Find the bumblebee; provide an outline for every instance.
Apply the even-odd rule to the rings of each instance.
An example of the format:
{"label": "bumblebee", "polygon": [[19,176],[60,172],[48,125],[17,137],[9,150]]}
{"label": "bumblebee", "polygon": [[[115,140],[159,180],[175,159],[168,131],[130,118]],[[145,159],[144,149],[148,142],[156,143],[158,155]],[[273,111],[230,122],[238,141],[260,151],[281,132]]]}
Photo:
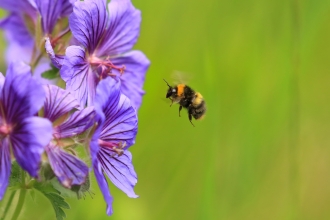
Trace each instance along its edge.
{"label": "bumblebee", "polygon": [[180,113],[183,107],[184,108],[188,110],[188,116],[190,123],[194,126],[192,122],[192,117],[193,117],[197,120],[202,119],[204,116],[206,112],[206,107],[205,102],[201,94],[197,92],[196,92],[188,86],[184,84],[179,84],[175,86],[170,86],[167,81],[163,79],[169,87],[167,91],[166,98],[169,98],[172,102],[170,106],[174,103],[178,103],[180,105],[179,110],[179,117],[181,117]]}

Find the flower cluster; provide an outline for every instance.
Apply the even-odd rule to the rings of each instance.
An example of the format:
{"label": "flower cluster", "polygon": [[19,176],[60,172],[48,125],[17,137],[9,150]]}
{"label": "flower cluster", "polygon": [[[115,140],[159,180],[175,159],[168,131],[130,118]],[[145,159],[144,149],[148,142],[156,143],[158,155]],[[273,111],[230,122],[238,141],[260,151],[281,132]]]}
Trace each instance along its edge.
{"label": "flower cluster", "polygon": [[[132,164],[132,155],[127,149],[134,144],[138,126],[137,111],[141,105],[144,92],[142,88],[150,62],[142,52],[132,49],[136,42],[140,31],[141,14],[129,0],[112,0],[107,5],[106,0],[86,0],[82,1],[70,0],[0,0],[0,7],[8,11],[8,16],[0,21],[0,28],[3,29],[8,42],[8,46],[6,55],[9,67],[5,76],[0,75],[0,200],[7,190],[11,173],[12,162],[16,161],[22,169],[26,171],[32,180],[47,181],[55,177],[63,187],[70,189],[81,186],[88,181],[89,170],[93,170],[97,181],[107,204],[107,214],[111,216],[113,199],[108,188],[106,177],[116,186],[130,197],[137,198],[133,189],[138,180]],[[79,148],[85,149],[90,159],[91,163],[78,157]],[[42,170],[46,165],[51,168],[51,178],[45,178]],[[89,169],[89,163],[93,169]]]}

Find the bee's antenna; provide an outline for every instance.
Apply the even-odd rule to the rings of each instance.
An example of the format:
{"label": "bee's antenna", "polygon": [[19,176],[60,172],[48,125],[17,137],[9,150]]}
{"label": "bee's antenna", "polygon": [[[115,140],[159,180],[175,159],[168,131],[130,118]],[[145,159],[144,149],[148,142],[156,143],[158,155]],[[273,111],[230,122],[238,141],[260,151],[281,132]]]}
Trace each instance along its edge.
{"label": "bee's antenna", "polygon": [[166,83],[168,86],[168,87],[172,88],[165,79],[163,79]]}

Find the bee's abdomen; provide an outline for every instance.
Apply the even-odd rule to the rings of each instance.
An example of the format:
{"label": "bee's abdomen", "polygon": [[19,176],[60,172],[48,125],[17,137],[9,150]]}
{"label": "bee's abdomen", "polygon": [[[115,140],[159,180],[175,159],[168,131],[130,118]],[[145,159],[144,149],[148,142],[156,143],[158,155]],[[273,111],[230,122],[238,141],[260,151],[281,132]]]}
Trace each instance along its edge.
{"label": "bee's abdomen", "polygon": [[205,104],[204,101],[204,100],[201,94],[197,92],[194,94],[194,99],[193,99],[192,104],[195,108],[199,108],[197,107],[200,106],[202,103]]}
{"label": "bee's abdomen", "polygon": [[190,114],[197,120],[197,119],[201,119],[203,115],[204,117],[206,110],[206,108],[205,101],[203,100],[198,104],[200,105],[194,106],[195,105],[190,106],[189,111]]}

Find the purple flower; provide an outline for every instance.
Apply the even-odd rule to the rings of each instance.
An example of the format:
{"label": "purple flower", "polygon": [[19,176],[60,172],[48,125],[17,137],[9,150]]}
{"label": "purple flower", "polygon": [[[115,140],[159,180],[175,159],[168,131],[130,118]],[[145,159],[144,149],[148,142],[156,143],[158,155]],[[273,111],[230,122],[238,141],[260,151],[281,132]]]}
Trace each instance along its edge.
{"label": "purple flower", "polygon": [[61,184],[67,188],[71,188],[71,185],[79,185],[85,182],[86,177],[88,173],[88,168],[86,164],[75,156],[67,152],[64,148],[68,148],[73,143],[61,139],[75,138],[73,137],[84,132],[93,124],[94,116],[94,111],[93,107],[89,107],[82,110],[76,111],[69,116],[69,112],[76,108],[79,108],[79,104],[70,93],[54,85],[46,85],[44,88],[46,92],[46,99],[44,105],[44,117],[49,119],[54,124],[52,141],[46,146],[46,151],[50,165]]}
{"label": "purple flower", "polygon": [[55,26],[57,21],[62,17],[65,17],[69,15],[72,11],[72,3],[76,1],[74,0],[35,0],[36,5],[39,13],[41,17],[41,21],[43,30],[43,32],[47,35],[51,34]]}
{"label": "purple flower", "polygon": [[31,76],[30,68],[26,65],[22,63],[14,63],[10,65],[5,78],[0,74],[0,134],[0,199],[2,199],[8,184],[8,180],[11,170],[11,157],[10,152],[12,151],[19,165],[28,172],[31,176],[36,177],[39,169],[39,165],[44,148],[51,139],[52,129],[51,123],[46,119],[40,118],[34,116],[42,106],[45,96],[42,86],[34,79]]}
{"label": "purple flower", "polygon": [[90,143],[90,148],[93,168],[98,183],[103,194],[104,198],[107,203],[107,214],[110,215],[113,213],[112,206],[113,199],[108,188],[107,182],[103,173],[107,175],[113,184],[115,185],[130,197],[134,198],[138,197],[134,192],[133,188],[137,181],[137,177],[132,164],[132,158],[131,153],[126,149],[134,144],[137,131],[137,118],[135,110],[131,105],[130,100],[120,92],[120,82],[118,82],[112,78],[107,78],[99,83],[97,87],[96,95],[94,104],[98,122],[98,125]]}
{"label": "purple flower", "polygon": [[104,0],[87,0],[76,2],[72,13],[69,18],[70,27],[74,37],[83,47],[77,46],[69,46],[66,51],[66,56],[61,69],[61,76],[66,83],[68,89],[75,92],[75,96],[82,106],[93,104],[95,95],[95,89],[99,81],[110,76],[116,76],[121,75],[121,90],[127,97],[131,99],[133,107],[139,109],[144,92],[142,89],[146,72],[150,63],[144,54],[140,51],[130,51],[136,42],[139,34],[140,29],[141,15],[139,10],[135,9],[129,0],[113,0],[109,3],[107,12]]}
{"label": "purple flower", "polygon": [[[24,49],[29,56],[24,60],[27,62],[31,62],[33,48],[39,49],[40,45],[43,44],[43,40],[42,36],[48,36],[53,34],[54,28],[59,19],[68,16],[72,11],[72,3],[76,0],[0,0],[0,7],[3,8],[9,12],[8,16],[0,21],[0,28],[4,29],[10,46],[9,47],[7,60],[11,60],[21,56],[21,50]],[[41,21],[42,33],[37,33],[38,19],[40,15]],[[64,33],[55,33],[55,37],[61,36]],[[35,42],[35,40],[40,40],[40,42]]]}
{"label": "purple flower", "polygon": [[9,42],[8,47],[6,51],[6,59],[9,64],[12,60],[17,60],[17,57],[26,62],[30,62],[32,56],[34,44],[32,36],[28,30],[24,23],[24,16],[16,12],[11,12],[9,16],[5,18],[0,21],[0,28],[3,29],[7,40]]}

